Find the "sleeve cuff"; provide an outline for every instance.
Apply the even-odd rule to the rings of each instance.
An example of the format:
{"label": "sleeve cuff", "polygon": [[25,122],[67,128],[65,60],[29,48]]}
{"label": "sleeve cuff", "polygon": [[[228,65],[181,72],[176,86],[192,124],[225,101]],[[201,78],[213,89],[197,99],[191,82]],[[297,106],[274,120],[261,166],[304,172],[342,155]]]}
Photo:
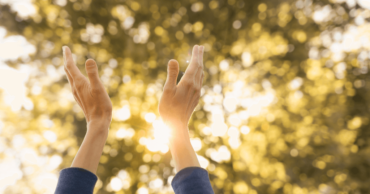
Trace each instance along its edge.
{"label": "sleeve cuff", "polygon": [[96,183],[97,181],[97,176],[93,173],[85,169],[81,168],[71,167],[72,168],[68,168],[61,170],[55,194],[66,194],[64,193],[72,194],[76,193],[87,194],[92,194]]}
{"label": "sleeve cuff", "polygon": [[208,173],[205,169],[198,167],[187,167],[178,172],[173,179],[171,184],[176,194],[185,194],[189,193],[196,194],[212,194],[214,193],[211,186]]}

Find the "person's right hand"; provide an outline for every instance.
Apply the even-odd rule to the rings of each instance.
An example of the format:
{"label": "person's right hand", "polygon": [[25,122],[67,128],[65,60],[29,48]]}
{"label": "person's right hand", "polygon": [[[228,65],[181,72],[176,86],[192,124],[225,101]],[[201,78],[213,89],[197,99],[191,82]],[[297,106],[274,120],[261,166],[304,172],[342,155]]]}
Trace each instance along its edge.
{"label": "person's right hand", "polygon": [[63,51],[65,70],[69,82],[71,86],[74,98],[82,109],[85,115],[87,123],[87,132],[80,148],[71,166],[85,169],[95,173],[98,167],[99,162],[106,139],[108,135],[108,130],[112,117],[112,104],[108,95],[99,77],[97,64],[91,58],[86,61],[85,66],[88,77],[88,79],[82,74],[74,63],[70,49],[66,46],[63,46]]}
{"label": "person's right hand", "polygon": [[90,59],[87,60],[85,66],[86,70],[89,80],[82,74],[74,63],[70,49],[66,45],[63,48],[65,67],[65,71],[67,75],[68,80],[71,86],[74,98],[82,109],[86,118],[88,126],[95,125],[109,125],[111,121],[112,117],[112,104],[108,95],[99,77],[97,64],[94,60]]}
{"label": "person's right hand", "polygon": [[199,101],[200,95],[200,91],[202,84],[204,74],[203,73],[203,55],[204,47],[202,46],[194,45],[192,53],[192,57],[190,63],[178,85],[176,85],[176,82],[179,71],[179,65],[177,61],[173,59],[169,61],[167,72],[168,70],[167,79],[164,88],[163,94],[160,100],[159,107],[159,112],[165,124],[172,128],[178,128],[175,130],[180,130],[180,128],[186,128],[190,118],[195,108]]}

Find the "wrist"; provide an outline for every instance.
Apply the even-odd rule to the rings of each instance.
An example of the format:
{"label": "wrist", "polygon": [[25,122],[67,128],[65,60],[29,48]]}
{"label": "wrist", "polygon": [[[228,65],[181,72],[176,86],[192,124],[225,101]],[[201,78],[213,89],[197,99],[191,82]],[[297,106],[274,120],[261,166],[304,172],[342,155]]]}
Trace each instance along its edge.
{"label": "wrist", "polygon": [[183,125],[168,125],[166,126],[170,128],[170,134],[171,132],[170,138],[170,142],[182,141],[186,140],[190,140],[189,132],[188,131],[188,127]]}
{"label": "wrist", "polygon": [[92,120],[87,123],[87,128],[88,132],[103,133],[108,133],[108,129],[109,129],[110,122],[102,120]]}
{"label": "wrist", "polygon": [[109,125],[105,122],[91,122],[93,121],[87,123],[87,131],[83,141],[79,150],[72,164],[72,167],[78,167],[86,169],[94,173],[96,172],[102,152],[104,146],[108,135],[108,131]]}
{"label": "wrist", "polygon": [[187,128],[186,127],[186,131],[181,129],[181,133],[178,133],[170,138],[169,145],[172,157],[174,159],[176,171],[178,172],[183,169],[187,167],[200,167],[200,165],[198,159],[194,150],[192,146]]}
{"label": "wrist", "polygon": [[193,149],[191,143],[190,139],[188,135],[183,135],[185,136],[178,137],[174,137],[170,138],[169,144],[170,150],[174,151],[184,149]]}
{"label": "wrist", "polygon": [[164,120],[163,121],[167,127],[169,127],[171,130],[176,131],[183,130],[187,131],[187,123],[182,122],[177,120],[178,121]]}

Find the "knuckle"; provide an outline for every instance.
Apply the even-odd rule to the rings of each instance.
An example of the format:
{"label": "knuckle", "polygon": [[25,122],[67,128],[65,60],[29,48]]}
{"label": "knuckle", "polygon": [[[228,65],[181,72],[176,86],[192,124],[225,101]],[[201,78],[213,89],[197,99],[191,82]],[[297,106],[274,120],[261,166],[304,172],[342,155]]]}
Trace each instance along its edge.
{"label": "knuckle", "polygon": [[76,80],[75,87],[77,90],[81,90],[83,88],[83,84],[81,82],[77,81]]}
{"label": "knuckle", "polygon": [[76,83],[81,82],[81,81],[80,77],[75,75],[71,73],[70,74],[70,75],[73,79],[75,82]]}
{"label": "knuckle", "polygon": [[97,94],[101,92],[100,88],[94,87],[92,87],[91,90],[94,94]]}
{"label": "knuckle", "polygon": [[72,92],[74,96],[77,96],[77,92],[74,88],[72,91]]}
{"label": "knuckle", "polygon": [[189,88],[191,88],[195,85],[193,85],[193,81],[189,79],[185,79],[187,80],[184,80],[184,85]]}
{"label": "knuckle", "polygon": [[97,72],[93,70],[90,70],[86,72],[89,74],[87,75],[96,76],[99,74]]}
{"label": "knuckle", "polygon": [[88,68],[95,69],[97,66],[95,62],[90,62],[90,60],[87,60],[86,63],[86,67]]}
{"label": "knuckle", "polygon": [[194,70],[189,70],[189,72],[187,74],[190,76],[188,77],[193,77],[195,73]]}
{"label": "knuckle", "polygon": [[164,87],[163,90],[164,93],[169,93],[173,91],[173,89],[169,87]]}
{"label": "knuckle", "polygon": [[169,65],[168,68],[169,72],[175,72],[176,74],[176,72],[178,68],[179,67],[177,67],[173,65]]}
{"label": "knuckle", "polygon": [[72,67],[72,63],[69,61],[67,61],[66,64],[66,69],[70,69]]}
{"label": "knuckle", "polygon": [[170,72],[169,75],[169,77],[176,77],[177,76],[177,72]]}
{"label": "knuckle", "polygon": [[108,106],[104,108],[103,112],[104,114],[109,116],[110,115],[112,114],[112,106]]}

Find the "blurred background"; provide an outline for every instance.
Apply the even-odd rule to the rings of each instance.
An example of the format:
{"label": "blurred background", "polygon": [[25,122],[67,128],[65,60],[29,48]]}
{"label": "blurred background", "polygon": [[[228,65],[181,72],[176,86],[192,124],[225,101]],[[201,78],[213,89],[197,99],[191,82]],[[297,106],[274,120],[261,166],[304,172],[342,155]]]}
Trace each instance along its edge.
{"label": "blurred background", "polygon": [[124,194],[173,193],[170,183],[176,174],[157,109],[166,75],[167,60],[174,58],[178,60],[182,71],[187,67],[193,45],[200,44],[205,46],[205,76],[201,100],[189,125],[191,141],[203,168],[207,169],[215,193],[234,193],[263,194],[268,193],[321,194],[364,194],[370,192],[370,133],[369,129],[370,99],[369,59],[370,55],[370,0],[253,0],[176,0],[103,0],[0,0],[0,193],[11,194],[53,193],[57,183],[59,171],[70,166],[86,132],[86,122],[82,111],[74,99],[63,68],[62,45],[68,45],[74,54],[74,59],[83,73],[86,58],[94,58],[98,64],[102,80],[109,93],[114,107],[112,124],[97,173],[99,179],[93,192],[101,194],[113,193]]}

